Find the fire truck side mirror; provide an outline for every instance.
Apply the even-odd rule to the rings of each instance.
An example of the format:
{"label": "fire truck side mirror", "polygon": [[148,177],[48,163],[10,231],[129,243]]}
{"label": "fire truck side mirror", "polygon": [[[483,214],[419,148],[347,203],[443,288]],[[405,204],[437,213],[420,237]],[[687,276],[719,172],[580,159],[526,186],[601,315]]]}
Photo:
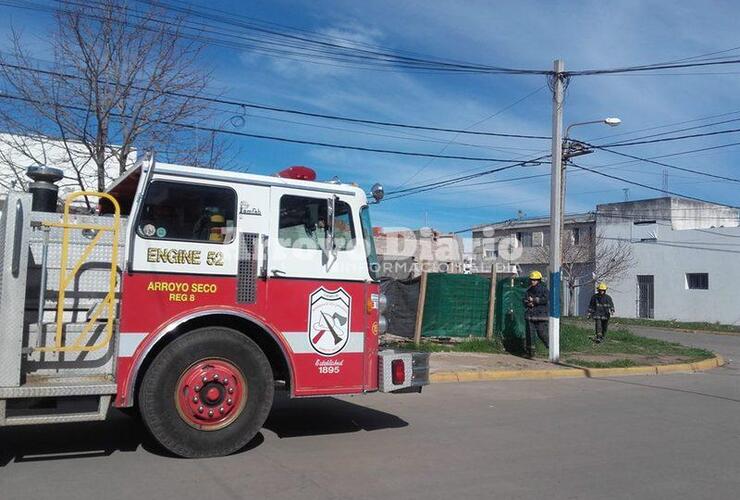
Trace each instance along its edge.
{"label": "fire truck side mirror", "polygon": [[371,190],[371,194],[373,197],[375,201],[375,203],[378,203],[383,199],[384,195],[384,190],[383,186],[379,183],[375,183],[372,187]]}

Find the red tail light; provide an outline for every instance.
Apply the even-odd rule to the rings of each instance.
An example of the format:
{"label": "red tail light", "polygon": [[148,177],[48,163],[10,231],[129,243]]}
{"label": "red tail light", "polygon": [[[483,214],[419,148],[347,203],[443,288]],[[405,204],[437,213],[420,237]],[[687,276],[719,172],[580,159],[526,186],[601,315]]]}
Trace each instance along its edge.
{"label": "red tail light", "polygon": [[394,385],[401,385],[405,383],[405,365],[404,360],[398,359],[392,361],[391,366],[392,377],[392,381]]}

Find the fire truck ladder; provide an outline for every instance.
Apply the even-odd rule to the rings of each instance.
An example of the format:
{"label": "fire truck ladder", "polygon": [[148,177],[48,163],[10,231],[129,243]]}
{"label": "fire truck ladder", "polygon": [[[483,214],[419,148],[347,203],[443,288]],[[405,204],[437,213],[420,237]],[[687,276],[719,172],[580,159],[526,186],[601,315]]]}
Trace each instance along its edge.
{"label": "fire truck ladder", "polygon": [[[55,345],[46,347],[37,347],[33,350],[40,352],[88,352],[100,350],[108,346],[113,336],[115,320],[115,299],[117,276],[118,247],[120,224],[120,207],[116,199],[108,193],[86,191],[78,191],[70,194],[65,200],[63,222],[42,222],[45,227],[58,227],[63,229],[61,252],[61,261],[57,305]],[[106,296],[94,309],[81,333],[72,345],[64,345],[63,337],[64,325],[64,307],[66,290],[74,280],[81,267],[87,260],[106,232],[112,233],[112,252],[109,279],[109,286]],[[107,199],[114,207],[113,225],[85,224],[73,223],[69,221],[70,206],[76,198],[91,196]],[[75,229],[94,232],[95,234],[69,272],[67,272],[69,253],[70,232]],[[103,338],[92,345],[88,345],[84,342],[103,311],[107,307],[107,321]],[[45,269],[42,269],[42,279],[41,294],[45,293]],[[43,315],[39,315],[40,326]],[[40,307],[44,306],[42,301]]]}

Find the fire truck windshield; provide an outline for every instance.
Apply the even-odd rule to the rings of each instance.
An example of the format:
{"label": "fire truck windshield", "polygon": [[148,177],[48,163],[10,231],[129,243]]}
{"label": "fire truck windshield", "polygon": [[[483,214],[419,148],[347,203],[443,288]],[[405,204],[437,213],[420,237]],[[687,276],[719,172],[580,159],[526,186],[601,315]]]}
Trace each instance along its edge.
{"label": "fire truck windshield", "polygon": [[360,216],[364,243],[365,245],[368,269],[371,278],[376,281],[380,279],[379,269],[376,250],[372,230],[372,226],[370,218],[369,207],[363,206],[360,212]]}

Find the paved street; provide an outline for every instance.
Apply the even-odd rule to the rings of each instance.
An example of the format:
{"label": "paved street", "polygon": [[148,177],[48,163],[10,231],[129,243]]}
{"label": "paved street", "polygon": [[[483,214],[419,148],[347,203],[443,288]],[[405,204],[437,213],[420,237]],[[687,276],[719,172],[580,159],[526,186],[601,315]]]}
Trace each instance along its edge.
{"label": "paved street", "polygon": [[[735,498],[740,488],[740,370],[735,363],[707,373],[664,376],[432,385],[421,395],[375,395],[353,398],[327,398],[278,402],[267,426],[248,449],[232,457],[204,460],[184,460],[163,456],[134,420],[117,413],[106,423],[0,430],[0,489],[3,499],[86,499],[175,498],[179,500],[214,498],[288,499],[331,498],[438,499],[499,498]],[[740,359],[740,337],[667,333],[657,330],[646,333],[718,350],[731,359]]]}

